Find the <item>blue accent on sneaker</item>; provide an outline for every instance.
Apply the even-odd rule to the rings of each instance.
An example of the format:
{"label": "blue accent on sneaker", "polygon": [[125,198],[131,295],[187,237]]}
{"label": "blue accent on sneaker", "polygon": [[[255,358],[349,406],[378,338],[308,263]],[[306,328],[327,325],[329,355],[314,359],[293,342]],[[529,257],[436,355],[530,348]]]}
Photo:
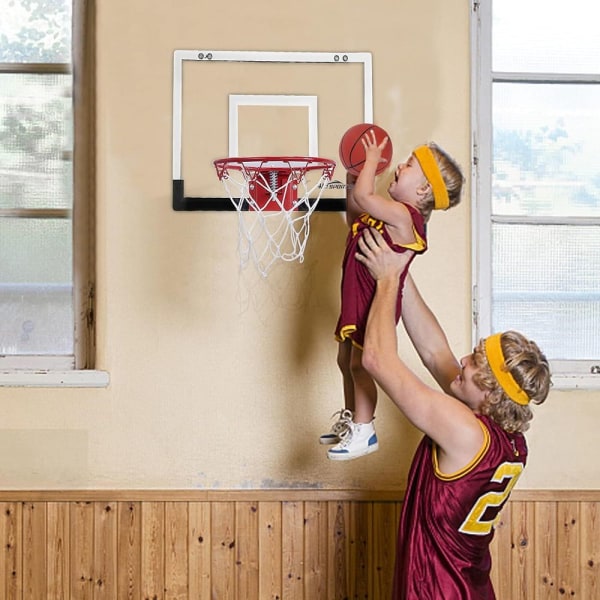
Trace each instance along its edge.
{"label": "blue accent on sneaker", "polygon": [[[343,454],[345,453],[348,454],[351,452],[348,448],[344,448],[338,449],[332,448],[327,452]],[[378,444],[378,442],[376,434],[373,434],[369,439],[367,443],[367,447],[369,447]]]}
{"label": "blue accent on sneaker", "polygon": [[360,457],[365,456],[378,450],[378,441],[376,433],[373,433],[368,439],[358,443],[356,440],[343,441],[336,446],[328,450],[327,454],[329,459],[334,460],[352,460]]}

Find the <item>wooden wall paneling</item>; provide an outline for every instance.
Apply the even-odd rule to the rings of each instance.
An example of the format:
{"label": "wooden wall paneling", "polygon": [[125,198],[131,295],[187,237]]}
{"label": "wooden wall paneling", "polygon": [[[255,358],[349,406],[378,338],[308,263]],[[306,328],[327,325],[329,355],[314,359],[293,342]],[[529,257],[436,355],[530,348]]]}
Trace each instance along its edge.
{"label": "wooden wall paneling", "polygon": [[[396,520],[399,525],[401,517],[404,503],[402,501],[397,503],[396,514]],[[395,538],[393,558],[395,564],[396,551],[398,542],[398,530],[396,530],[396,534]],[[391,583],[393,590],[393,585],[394,577],[395,573],[393,573]]]}
{"label": "wooden wall paneling", "polygon": [[279,600],[283,599],[282,584],[282,517],[281,502],[266,501],[258,503],[259,525],[259,598],[266,600]]}
{"label": "wooden wall paneling", "polygon": [[69,597],[70,591],[70,506],[69,502],[47,502],[47,600],[62,600]]}
{"label": "wooden wall paneling", "polygon": [[582,502],[580,507],[581,521],[581,561],[582,565],[581,580],[581,598],[600,598],[600,512],[598,503],[590,502]]}
{"label": "wooden wall paneling", "polygon": [[372,531],[371,524],[372,502],[359,502],[351,504],[350,548],[349,572],[350,576],[350,598],[370,598],[372,588],[370,574],[372,557],[370,551],[370,541]]}
{"label": "wooden wall paneling", "polygon": [[47,582],[46,562],[47,558],[47,535],[46,502],[25,502],[22,509],[23,526],[22,548],[23,554],[23,591],[22,596],[24,600],[46,600]]}
{"label": "wooden wall paneling", "polygon": [[571,598],[570,597],[582,598],[580,588],[578,584],[580,560],[579,553],[580,519],[578,502],[558,502],[557,513],[559,529],[557,543],[558,565],[558,583],[559,597]]}
{"label": "wooden wall paneling", "polygon": [[315,600],[328,600],[327,584],[328,572],[328,537],[333,534],[333,529],[328,527],[328,503],[321,501],[306,501],[304,509],[304,581],[305,597]]}
{"label": "wooden wall paneling", "polygon": [[142,568],[141,557],[142,542],[141,535],[141,502],[122,501],[117,503],[117,543],[118,563],[117,586],[117,599],[122,600],[138,600],[141,596],[141,572]]}
{"label": "wooden wall paneling", "polygon": [[117,597],[118,547],[117,537],[118,517],[117,502],[94,502],[94,572],[94,600],[112,600]]}
{"label": "wooden wall paneling", "polygon": [[235,506],[236,515],[235,522],[236,533],[235,556],[236,588],[236,598],[260,598],[259,593],[259,533],[258,502],[237,502]]}
{"label": "wooden wall paneling", "polygon": [[190,502],[188,508],[189,546],[189,590],[190,598],[211,598],[211,550],[212,546],[211,537],[211,502]]}
{"label": "wooden wall paneling", "polygon": [[372,571],[374,579],[373,588],[373,598],[391,598],[395,552],[398,524],[396,503],[388,502],[373,504],[373,531],[372,540],[373,554]]}
{"label": "wooden wall paneling", "polygon": [[536,600],[557,600],[558,596],[557,575],[557,506],[556,502],[536,502],[534,506],[535,517],[534,546],[534,570],[535,574],[534,586]]}
{"label": "wooden wall paneling", "polygon": [[349,573],[348,565],[350,553],[349,548],[350,501],[330,501],[328,508],[328,521],[333,529],[333,533],[328,540],[330,547],[328,551],[328,561],[327,570],[330,575],[328,579],[328,598],[335,600],[343,600],[349,597]]}
{"label": "wooden wall paneling", "polygon": [[0,519],[0,543],[3,550],[0,554],[0,592],[6,600],[22,600],[23,568],[22,559],[23,555],[22,534],[22,502],[1,502],[0,507],[1,512]]}
{"label": "wooden wall paneling", "polygon": [[498,600],[513,600],[511,583],[513,575],[512,570],[512,543],[511,516],[512,502],[507,502],[503,508],[495,527],[495,534],[491,545],[492,559],[492,566],[491,577],[493,586]]}
{"label": "wooden wall paneling", "polygon": [[[391,594],[397,530],[402,501],[384,496],[372,499],[342,491],[337,497],[308,490],[304,496],[297,492],[227,492],[203,494],[167,492],[101,493],[24,492],[20,501],[17,493],[0,491],[0,600],[118,600],[339,600],[353,598],[387,600]],[[588,600],[600,598],[600,491],[547,491],[511,500],[502,511],[491,548],[493,564],[492,578],[498,600],[556,600],[573,597]]]}
{"label": "wooden wall paneling", "polygon": [[235,595],[234,551],[236,542],[234,525],[235,521],[235,502],[214,502],[212,506],[211,519],[211,546],[212,550],[211,559],[211,598],[217,598],[221,600],[236,600]]}
{"label": "wooden wall paneling", "polygon": [[164,560],[165,550],[164,546],[165,538],[165,503],[158,501],[142,502],[141,511],[141,584],[142,598],[154,600],[164,600],[165,576],[164,578],[165,568]]}
{"label": "wooden wall paneling", "polygon": [[282,585],[283,599],[288,600],[303,600],[304,596],[303,590],[304,586],[303,578],[304,574],[303,564],[304,560],[304,546],[303,542],[304,528],[303,522],[304,516],[304,503],[300,501],[283,501],[282,506],[282,574],[283,578]]}
{"label": "wooden wall paneling", "polygon": [[94,502],[72,502],[70,506],[70,534],[69,538],[70,554],[70,588],[72,600],[93,600],[94,588]]}
{"label": "wooden wall paneling", "polygon": [[189,566],[188,547],[188,502],[165,502],[165,600],[185,600],[189,597],[188,582]]}
{"label": "wooden wall paneling", "polygon": [[511,520],[513,561],[512,576],[513,593],[511,597],[525,599],[535,597],[534,557],[532,548],[534,528],[534,507],[531,503],[523,502],[512,502]]}

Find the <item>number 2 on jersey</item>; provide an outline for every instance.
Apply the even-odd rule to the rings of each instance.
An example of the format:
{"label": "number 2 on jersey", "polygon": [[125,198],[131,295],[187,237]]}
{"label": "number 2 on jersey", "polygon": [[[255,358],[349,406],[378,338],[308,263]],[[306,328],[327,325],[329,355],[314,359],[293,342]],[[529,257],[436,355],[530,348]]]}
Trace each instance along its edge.
{"label": "number 2 on jersey", "polygon": [[488,492],[479,497],[463,523],[459,529],[460,532],[473,535],[485,535],[489,534],[498,518],[498,516],[491,520],[484,520],[483,517],[488,507],[496,507],[501,505],[509,496],[524,468],[522,463],[516,463],[504,462],[496,470],[490,482],[500,483],[504,480],[508,480],[504,490],[500,492]]}

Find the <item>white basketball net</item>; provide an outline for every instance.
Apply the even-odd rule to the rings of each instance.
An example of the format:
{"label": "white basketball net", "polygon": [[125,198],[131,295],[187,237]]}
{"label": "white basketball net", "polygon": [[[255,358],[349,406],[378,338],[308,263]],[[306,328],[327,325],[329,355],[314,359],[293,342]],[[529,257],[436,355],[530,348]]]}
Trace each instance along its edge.
{"label": "white basketball net", "polygon": [[265,278],[277,260],[302,262],[310,230],[310,218],[332,176],[335,162],[327,159],[294,157],[273,159],[261,158],[222,159],[214,162],[218,175],[237,212],[239,227],[238,250],[242,270],[251,259],[260,273]]}

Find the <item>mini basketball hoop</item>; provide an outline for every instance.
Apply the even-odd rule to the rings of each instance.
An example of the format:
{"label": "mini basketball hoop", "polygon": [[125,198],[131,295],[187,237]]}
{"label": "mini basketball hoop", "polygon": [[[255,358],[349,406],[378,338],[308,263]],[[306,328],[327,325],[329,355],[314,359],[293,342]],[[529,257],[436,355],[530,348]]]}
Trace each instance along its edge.
{"label": "mini basketball hoop", "polygon": [[310,229],[310,217],[315,209],[327,184],[331,181],[336,162],[328,159],[309,157],[244,157],[240,158],[223,158],[214,161],[217,174],[238,213],[239,231],[238,249],[242,269],[251,258],[264,278],[277,260],[303,262],[304,252]]}

